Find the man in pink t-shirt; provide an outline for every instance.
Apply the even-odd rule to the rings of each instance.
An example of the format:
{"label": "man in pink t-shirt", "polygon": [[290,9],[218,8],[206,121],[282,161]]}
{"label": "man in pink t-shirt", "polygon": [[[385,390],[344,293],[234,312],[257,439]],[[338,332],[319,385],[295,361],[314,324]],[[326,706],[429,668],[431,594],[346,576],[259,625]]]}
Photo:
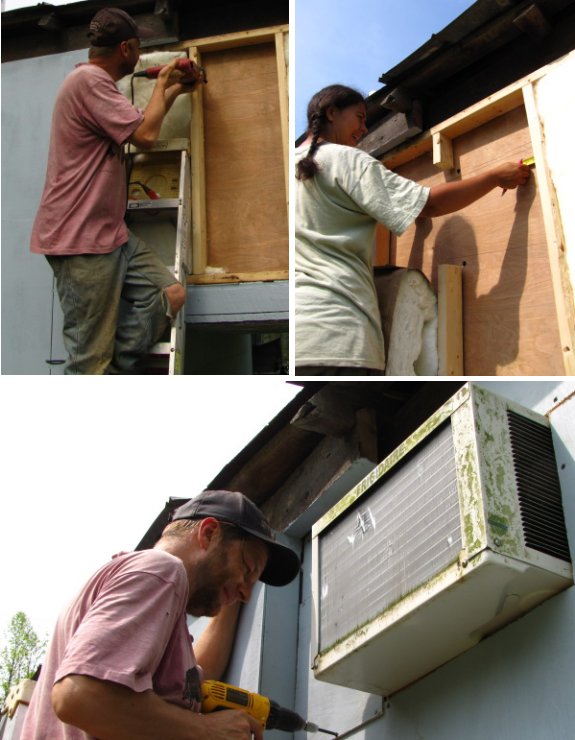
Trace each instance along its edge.
{"label": "man in pink t-shirt", "polygon": [[[176,510],[153,549],[118,555],[93,575],[59,619],[26,716],[20,740],[117,740],[121,739],[153,740],[251,740],[252,734],[259,740],[264,736],[258,722],[241,711],[226,711],[200,715],[201,679],[220,679],[231,655],[240,603],[248,601],[257,580],[277,587],[288,584],[299,574],[300,562],[295,552],[280,543],[257,507],[239,492],[205,491]],[[213,617],[193,648],[185,614]]]}
{"label": "man in pink t-shirt", "polygon": [[128,232],[124,219],[127,189],[123,145],[130,142],[143,149],[149,149],[158,138],[163,119],[178,95],[193,90],[193,86],[172,81],[182,74],[175,71],[176,60],[161,71],[145,112],[135,108],[117,88],[116,81],[132,73],[139,58],[140,36],[148,33],[138,28],[130,16],[120,9],[106,8],[96,14],[90,24],[89,62],[77,65],[61,85],[54,107],[45,186],[31,235],[30,250],[46,256],[54,272],[64,318],[64,342],[69,356],[65,372],[71,374],[94,374],[131,372],[138,361],[159,338],[185,302],[186,291],[153,251]]}

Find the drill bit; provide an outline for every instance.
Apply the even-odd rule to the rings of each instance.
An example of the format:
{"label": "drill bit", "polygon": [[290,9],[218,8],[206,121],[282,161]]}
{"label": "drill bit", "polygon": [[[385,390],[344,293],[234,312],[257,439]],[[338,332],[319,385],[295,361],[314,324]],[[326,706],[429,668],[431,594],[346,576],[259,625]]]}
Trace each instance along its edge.
{"label": "drill bit", "polygon": [[303,730],[309,733],[323,733],[331,735],[337,738],[339,734],[319,727],[314,723],[307,721],[304,726]]}

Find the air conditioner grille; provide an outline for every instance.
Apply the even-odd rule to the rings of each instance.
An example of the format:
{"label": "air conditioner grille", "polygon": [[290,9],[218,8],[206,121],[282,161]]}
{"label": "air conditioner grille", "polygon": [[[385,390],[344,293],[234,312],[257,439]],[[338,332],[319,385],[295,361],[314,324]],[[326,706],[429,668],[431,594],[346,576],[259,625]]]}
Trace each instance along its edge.
{"label": "air conditioner grille", "polygon": [[417,448],[407,465],[397,466],[375,487],[360,499],[359,505],[349,511],[319,538],[319,552],[321,600],[319,633],[320,651],[327,649],[434,576],[457,558],[461,548],[460,513],[451,425],[446,425]]}
{"label": "air conditioner grille", "polygon": [[566,561],[570,563],[570,556],[567,535],[564,520],[561,492],[553,446],[552,436],[550,428],[518,414],[508,410],[508,417],[515,476],[526,545],[531,548]]}

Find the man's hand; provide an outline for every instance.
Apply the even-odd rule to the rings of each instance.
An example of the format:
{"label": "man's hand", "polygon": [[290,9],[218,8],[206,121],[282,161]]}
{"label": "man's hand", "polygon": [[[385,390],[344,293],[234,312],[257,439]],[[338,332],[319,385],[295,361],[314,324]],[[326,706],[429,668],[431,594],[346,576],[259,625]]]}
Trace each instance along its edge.
{"label": "man's hand", "polygon": [[176,68],[178,59],[173,59],[170,63],[161,68],[158,74],[156,85],[159,85],[165,89],[170,86],[173,82],[178,80],[178,75],[182,76],[181,73],[176,72]]}
{"label": "man's hand", "polygon": [[237,710],[224,710],[201,716],[206,720],[204,726],[206,731],[205,740],[251,740],[252,736],[257,740],[263,740],[263,730],[259,722],[249,715],[244,712]]}
{"label": "man's hand", "polygon": [[163,737],[172,740],[251,740],[252,736],[257,740],[263,740],[263,730],[254,718],[239,710],[227,710],[206,714],[199,714],[188,709],[166,702],[151,690],[136,692],[122,685],[86,676],[70,674],[56,683],[52,690],[52,705],[57,717],[63,722],[102,740],[158,740]]}
{"label": "man's hand", "polygon": [[[163,68],[158,75],[158,79],[163,76],[162,84],[173,94],[187,93],[193,91],[198,81],[206,82],[205,73],[196,63],[189,59],[177,58]],[[178,86],[176,90],[174,86]]]}

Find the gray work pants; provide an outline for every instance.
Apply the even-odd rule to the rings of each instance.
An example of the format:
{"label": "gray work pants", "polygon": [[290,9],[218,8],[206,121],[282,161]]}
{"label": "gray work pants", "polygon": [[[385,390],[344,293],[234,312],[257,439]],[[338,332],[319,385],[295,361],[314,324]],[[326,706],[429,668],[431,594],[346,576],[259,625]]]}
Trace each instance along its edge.
{"label": "gray work pants", "polygon": [[65,374],[113,374],[133,372],[136,364],[161,337],[169,322],[169,302],[163,290],[176,282],[174,276],[162,263],[158,256],[139,239],[131,234],[128,242],[110,253],[46,257],[55,274],[57,288],[64,317],[63,337],[68,356]]}

